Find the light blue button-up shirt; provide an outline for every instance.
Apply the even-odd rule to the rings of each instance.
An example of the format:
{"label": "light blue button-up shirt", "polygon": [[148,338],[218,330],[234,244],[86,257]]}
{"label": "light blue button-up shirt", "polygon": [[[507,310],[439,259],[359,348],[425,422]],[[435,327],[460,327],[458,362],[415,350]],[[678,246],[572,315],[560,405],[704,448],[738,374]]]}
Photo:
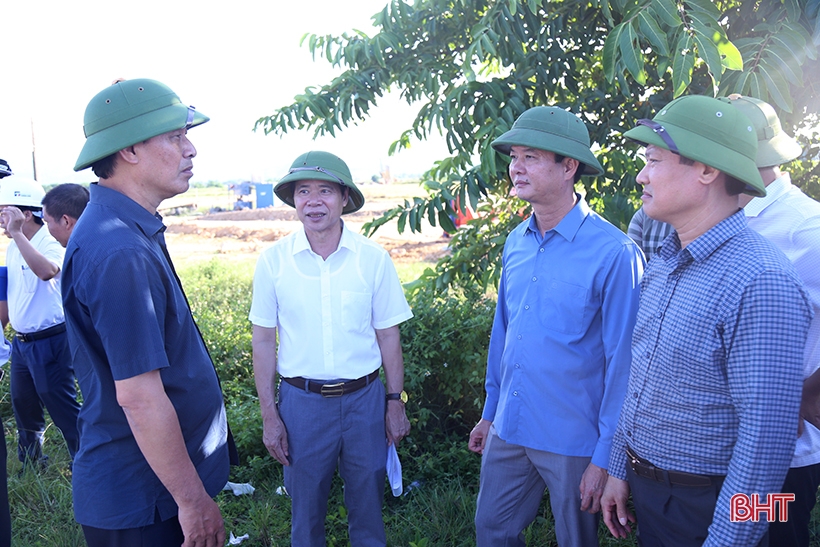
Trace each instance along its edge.
{"label": "light blue button-up shirt", "polygon": [[644,265],[643,254],[627,236],[591,210],[585,201],[578,196],[578,202],[556,227],[541,237],[534,216],[511,232],[506,242],[503,255],[503,270],[489,351],[486,385],[487,396],[483,418],[494,422],[497,434],[506,442],[563,455],[592,457],[592,463],[607,469],[612,435],[615,430],[629,375],[631,335],[639,300],[639,287]]}

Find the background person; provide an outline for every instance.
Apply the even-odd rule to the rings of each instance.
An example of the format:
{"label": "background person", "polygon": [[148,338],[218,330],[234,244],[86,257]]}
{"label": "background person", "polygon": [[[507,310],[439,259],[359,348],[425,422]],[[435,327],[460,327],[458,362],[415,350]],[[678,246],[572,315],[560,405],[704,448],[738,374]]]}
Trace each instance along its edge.
{"label": "background person", "polygon": [[597,545],[599,501],[606,481],[609,450],[625,391],[630,357],[629,343],[638,303],[640,279],[644,264],[641,252],[629,238],[590,209],[573,187],[583,174],[600,175],[604,171],[590,150],[589,133],[580,118],[560,108],[541,106],[525,111],[508,131],[491,144],[496,151],[510,156],[509,175],[519,197],[532,205],[533,215],[509,234],[503,252],[503,268],[489,350],[486,381],[487,398],[481,419],[470,434],[469,449],[482,455],[481,480],[475,520],[478,547],[524,545],[523,531],[534,519],[547,487],[560,547]]}
{"label": "background person", "polygon": [[84,210],[89,200],[89,192],[87,188],[78,184],[67,183],[58,185],[47,192],[42,200],[43,210],[43,218],[47,224],[49,233],[65,248],[70,235],[77,221]]}
{"label": "background person", "polygon": [[767,103],[755,98],[730,95],[731,103],[752,121],[758,140],[756,164],[766,188],[766,196],[754,198],[743,193],[739,198],[750,227],[774,243],[791,261],[805,286],[814,314],[808,333],[804,353],[803,366],[804,380],[801,403],[801,432],[797,439],[795,450],[782,492],[795,494],[795,499],[788,507],[788,521],[777,520],[769,524],[769,547],[808,547],[810,539],[809,523],[820,483],[820,380],[820,266],[820,204],[791,184],[789,173],[780,171],[779,165],[793,160],[801,156],[801,146],[784,131],[773,107]]}
{"label": "background person", "polygon": [[90,201],[71,234],[66,251],[63,291],[69,337],[84,402],[79,421],[82,440],[75,462],[72,481],[75,518],[81,524],[88,546],[222,547],[226,539],[220,510],[212,498],[225,486],[229,472],[230,437],[217,375],[165,246],[165,227],[156,211],[162,201],[187,190],[196,150],[187,135],[188,129],[208,121],[207,117],[182,103],[173,91],[156,80],[137,79],[117,82],[94,96],[86,109],[84,120],[86,140],[74,170],[91,167],[100,180],[90,187]]}
{"label": "background person", "polygon": [[11,373],[11,399],[18,430],[18,459],[25,464],[46,466],[48,457],[41,452],[46,423],[44,409],[48,409],[51,419],[63,434],[71,459],[75,457],[79,447],[77,419],[79,409],[73,369],[67,341],[64,314],[61,299],[61,272],[64,250],[43,226],[41,201],[45,191],[38,182],[11,175],[0,182],[0,226],[12,240],[7,248],[6,263],[8,270],[8,316],[2,318],[3,327],[9,321],[16,332],[12,348]]}
{"label": "background person", "polygon": [[[350,544],[360,547],[386,546],[382,511],[388,443],[396,443],[409,432],[403,393],[404,372],[398,324],[413,317],[388,252],[374,242],[347,229],[340,216],[360,210],[365,199],[352,180],[348,166],[334,154],[314,150],[298,157],[274,190],[280,199],[295,208],[302,227],[264,251],[257,262],[250,315],[253,326],[253,363],[264,428],[263,441],[271,455],[284,466],[285,486],[292,499],[292,546],[324,546],[328,495],[336,468],[344,482],[345,504],[348,510]],[[276,399],[277,372],[281,377],[278,405]],[[379,367],[383,367],[387,392],[379,377]]]}
{"label": "background person", "polygon": [[609,478],[601,502],[607,526],[616,537],[626,537],[632,517],[625,506],[630,489],[639,523],[638,536],[643,547],[668,545],[685,546],[765,545],[766,522],[731,522],[730,499],[734,494],[762,495],[779,492],[795,446],[794,430],[798,419],[805,339],[812,313],[803,286],[788,259],[773,244],[748,227],[737,197],[742,192],[758,196],[767,193],[755,163],[757,141],[751,121],[725,99],[688,95],[666,105],[653,120],[642,120],[624,136],[645,145],[646,164],[636,179],[643,187],[643,208],[651,218],[671,224],[675,230],[649,264],[642,282],[640,306],[632,340],[632,361],[627,392],[612,446]]}

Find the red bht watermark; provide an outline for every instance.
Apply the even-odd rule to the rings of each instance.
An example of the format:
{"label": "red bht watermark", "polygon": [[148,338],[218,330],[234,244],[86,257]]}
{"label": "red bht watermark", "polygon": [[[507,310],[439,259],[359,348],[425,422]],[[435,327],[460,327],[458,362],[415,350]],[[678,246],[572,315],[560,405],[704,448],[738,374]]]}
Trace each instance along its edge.
{"label": "red bht watermark", "polygon": [[[730,520],[733,522],[742,522],[749,521],[758,522],[764,515],[767,522],[775,522],[775,515],[779,521],[785,523],[788,519],[788,503],[795,500],[795,494],[791,493],[773,493],[767,494],[765,502],[761,501],[760,497],[757,493],[750,496],[745,494],[739,493],[732,496],[730,502]],[[775,510],[777,505],[779,510]]]}

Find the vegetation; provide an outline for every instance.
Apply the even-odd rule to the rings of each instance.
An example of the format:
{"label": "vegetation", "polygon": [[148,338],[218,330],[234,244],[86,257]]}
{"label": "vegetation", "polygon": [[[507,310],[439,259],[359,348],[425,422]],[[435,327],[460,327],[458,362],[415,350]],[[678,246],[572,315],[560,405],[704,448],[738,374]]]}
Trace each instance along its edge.
{"label": "vegetation", "polygon": [[793,180],[814,193],[820,176],[816,127],[820,108],[820,67],[815,50],[820,37],[820,0],[777,0],[758,2],[735,0],[440,0],[393,0],[372,18],[379,31],[372,37],[358,31],[337,36],[306,35],[303,41],[314,55],[342,68],[344,72],[325,85],[308,88],[290,104],[257,121],[257,129],[280,134],[296,130],[312,130],[316,135],[331,134],[367,119],[383,94],[393,90],[419,109],[411,128],[404,128],[390,147],[391,154],[437,131],[444,133],[451,155],[435,163],[423,176],[428,195],[396,207],[366,227],[370,233],[388,221],[417,231],[425,221],[455,231],[450,219],[455,200],[482,213],[453,243],[454,253],[427,274],[441,290],[453,284],[489,286],[496,282],[504,236],[519,220],[524,204],[510,196],[505,159],[489,147],[526,108],[553,103],[583,117],[607,173],[603,177],[585,178],[579,187],[595,210],[624,229],[636,206],[635,175],[642,165],[634,147],[625,142],[620,133],[682,93],[725,95],[736,92],[768,100],[778,109],[788,131],[803,130],[805,154]]}

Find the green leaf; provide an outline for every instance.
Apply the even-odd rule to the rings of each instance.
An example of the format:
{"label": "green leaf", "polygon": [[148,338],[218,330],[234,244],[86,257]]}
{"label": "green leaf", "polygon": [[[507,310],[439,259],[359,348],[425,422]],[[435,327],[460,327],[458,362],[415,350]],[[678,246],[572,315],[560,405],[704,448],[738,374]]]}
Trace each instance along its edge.
{"label": "green leaf", "polygon": [[605,40],[602,55],[604,74],[608,82],[612,83],[614,79],[615,75],[617,60],[616,56],[619,39],[624,26],[623,23],[615,27],[607,36]]}
{"label": "green leaf", "polygon": [[619,38],[619,48],[626,68],[637,82],[642,85],[645,85],[647,76],[644,70],[644,62],[643,55],[639,48],[637,41],[637,35],[632,25],[625,25]]}
{"label": "green leaf", "polygon": [[723,64],[718,49],[713,41],[713,36],[716,31],[707,27],[704,28],[696,24],[694,26],[694,40],[697,47],[699,56],[706,62],[710,73],[714,76],[718,82],[723,71]]}
{"label": "green leaf", "polygon": [[774,102],[783,110],[790,113],[794,107],[791,99],[789,85],[778,71],[773,67],[764,61],[758,65],[758,70],[762,77],[766,85],[768,93]]}
{"label": "green leaf", "polygon": [[669,50],[666,35],[652,16],[645,10],[638,13],[638,18],[640,22],[640,28],[642,33],[655,48],[657,53],[662,56],[669,56]]}
{"label": "green leaf", "polygon": [[673,86],[673,96],[678,97],[686,90],[691,82],[694,65],[693,41],[691,37],[687,32],[683,32],[678,41],[673,56],[672,74]]}
{"label": "green leaf", "polygon": [[724,69],[731,70],[743,70],[744,65],[742,55],[736,46],[726,38],[720,40],[717,44],[718,51],[722,58],[722,62]]}
{"label": "green leaf", "polygon": [[791,55],[790,51],[776,44],[773,44],[764,51],[764,57],[771,65],[776,67],[789,82],[799,87],[803,86],[801,63]]}
{"label": "green leaf", "polygon": [[659,17],[662,22],[671,27],[676,27],[681,25],[682,21],[679,15],[677,5],[674,0],[652,0],[651,5],[654,11]]}
{"label": "green leaf", "polygon": [[713,19],[717,20],[721,16],[721,12],[714,4],[712,0],[685,0],[685,5],[686,5],[694,10],[710,15]]}

